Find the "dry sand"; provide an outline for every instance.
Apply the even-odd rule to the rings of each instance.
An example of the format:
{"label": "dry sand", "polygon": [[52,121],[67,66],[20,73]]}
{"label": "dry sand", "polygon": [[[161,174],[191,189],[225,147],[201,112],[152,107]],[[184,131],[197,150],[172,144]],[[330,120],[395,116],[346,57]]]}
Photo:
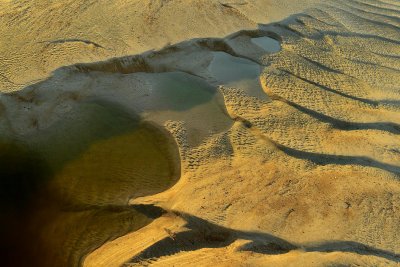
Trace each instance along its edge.
{"label": "dry sand", "polygon": [[100,0],[65,0],[61,1],[41,0],[6,1],[0,0],[0,33],[2,37],[0,43],[0,89],[8,91],[19,89],[25,85],[46,78],[55,68],[79,62],[93,62],[117,56],[132,55],[195,37],[221,37],[239,30],[257,27],[257,23],[264,23],[280,19],[314,2],[310,0],[290,1],[253,0],[249,1],[205,0],[118,0],[114,1]]}
{"label": "dry sand", "polygon": [[[129,205],[155,205],[167,212],[143,228],[109,241],[81,259],[84,266],[336,266],[399,266],[400,259],[400,3],[395,0],[377,0],[325,1],[311,5],[311,1],[226,1],[170,1],[65,1],[61,3],[49,1],[1,2],[0,32],[8,42],[1,41],[0,89],[15,94],[1,94],[2,110],[0,124],[3,138],[36,136],[62,119],[79,103],[91,100],[106,101],[122,107],[128,112],[168,130],[179,148],[181,177],[176,185],[163,193],[131,199]],[[259,85],[266,97],[255,97],[249,93],[248,83],[222,83],[211,66],[219,53],[225,53],[227,69],[232,64],[241,64],[248,70],[247,60],[260,66]],[[269,36],[281,41],[281,52],[268,53],[250,39]],[[162,47],[168,42],[179,43],[133,56],[137,53]]]}

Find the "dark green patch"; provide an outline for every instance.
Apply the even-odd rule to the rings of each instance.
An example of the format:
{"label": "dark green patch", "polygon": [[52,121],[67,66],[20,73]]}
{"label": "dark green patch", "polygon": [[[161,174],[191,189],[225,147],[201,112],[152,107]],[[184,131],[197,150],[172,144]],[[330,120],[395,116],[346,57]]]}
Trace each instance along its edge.
{"label": "dark green patch", "polygon": [[144,226],[152,220],[154,216],[149,217],[139,210],[128,206],[127,202],[131,197],[161,192],[174,184],[180,175],[178,151],[172,139],[160,129],[141,121],[135,116],[109,103],[92,102],[78,104],[69,114],[49,128],[19,139],[18,142],[0,142],[0,163],[2,237],[1,248],[6,266],[77,266],[85,255],[108,240],[112,239]]}

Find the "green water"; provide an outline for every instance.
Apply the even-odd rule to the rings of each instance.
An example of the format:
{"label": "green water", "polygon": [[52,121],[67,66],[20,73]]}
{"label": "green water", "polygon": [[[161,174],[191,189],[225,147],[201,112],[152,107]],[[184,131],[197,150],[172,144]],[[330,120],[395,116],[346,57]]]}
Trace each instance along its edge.
{"label": "green water", "polygon": [[155,82],[155,86],[152,89],[150,96],[158,104],[154,105],[158,110],[163,110],[186,111],[203,104],[212,104],[212,100],[218,93],[216,89],[201,79],[192,75],[180,72],[168,72],[164,73],[148,74]]}
{"label": "green water", "polygon": [[261,70],[259,65],[247,59],[232,56],[226,53],[222,52],[213,52],[214,57],[208,68],[210,73],[218,82],[227,86],[235,87],[244,90],[248,95],[256,97],[262,99],[267,99],[266,95],[263,91],[259,81],[259,77]]}
{"label": "green water", "polygon": [[165,132],[151,125],[141,122],[139,118],[110,103],[98,102],[87,102],[79,104],[65,117],[49,128],[19,139],[0,143],[0,168],[1,186],[0,190],[2,229],[4,240],[1,247],[7,265],[14,266],[76,266],[86,254],[108,240],[137,229],[150,222],[150,218],[128,206],[127,201],[132,197],[160,192],[175,184],[180,173],[178,152],[174,142]]}
{"label": "green water", "polygon": [[[107,241],[144,226],[153,219],[126,204],[130,198],[164,191],[176,182],[180,174],[180,163],[178,149],[173,139],[163,130],[143,121],[139,116],[121,107],[126,106],[137,108],[154,115],[154,121],[161,125],[167,120],[184,121],[187,129],[187,140],[190,145],[198,145],[209,135],[229,129],[233,123],[225,109],[221,92],[198,77],[179,72],[141,74],[151,86],[142,89],[143,97],[128,93],[131,88],[123,87],[130,83],[112,84],[103,75],[97,77],[93,86],[103,87],[108,102],[92,97],[85,97],[86,101],[78,97],[73,100],[73,109],[47,128],[22,136],[14,136],[0,143],[0,195],[2,230],[1,254],[6,266],[77,266],[87,254]],[[77,84],[75,79],[62,81],[64,90],[56,92],[50,78],[33,91],[21,92],[31,95],[33,99],[7,103],[24,106],[27,100],[33,111],[29,115],[34,118],[36,104],[40,109],[42,101],[38,101],[37,97],[58,94],[57,100],[65,96],[66,92],[82,92],[85,88],[76,88]],[[107,95],[124,89],[128,99]],[[0,120],[0,129],[7,128],[6,120]],[[130,79],[128,74],[125,79]]]}
{"label": "green water", "polygon": [[273,38],[269,37],[259,37],[257,38],[252,38],[251,41],[252,42],[267,52],[271,53],[275,53],[280,51],[281,49],[281,45],[279,41]]}
{"label": "green water", "polygon": [[209,84],[202,79],[198,77],[181,72],[168,72],[164,73],[153,73],[144,75],[150,80],[152,85],[146,100],[151,108],[150,112],[154,112],[154,120],[161,124],[166,120],[181,121],[185,122],[188,144],[192,146],[196,146],[206,139],[209,135],[219,133],[228,130],[233,123],[226,110],[222,94],[216,87]]}

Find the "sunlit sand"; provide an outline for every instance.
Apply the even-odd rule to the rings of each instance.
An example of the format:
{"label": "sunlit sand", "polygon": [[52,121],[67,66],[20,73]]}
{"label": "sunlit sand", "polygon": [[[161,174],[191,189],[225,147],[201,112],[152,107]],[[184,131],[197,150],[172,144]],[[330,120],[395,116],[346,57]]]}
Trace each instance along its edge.
{"label": "sunlit sand", "polygon": [[132,1],[3,1],[0,5],[0,187],[2,266],[348,266],[397,266],[400,261],[400,138],[400,4],[395,0],[214,1],[210,0]]}

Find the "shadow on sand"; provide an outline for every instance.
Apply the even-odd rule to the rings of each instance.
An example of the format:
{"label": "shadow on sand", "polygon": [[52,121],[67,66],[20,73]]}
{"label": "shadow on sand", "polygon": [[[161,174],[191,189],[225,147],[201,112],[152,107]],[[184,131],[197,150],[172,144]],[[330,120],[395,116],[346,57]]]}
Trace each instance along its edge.
{"label": "shadow on sand", "polygon": [[[265,233],[245,231],[240,231],[220,226],[190,214],[178,212],[173,212],[187,221],[185,226],[188,230],[183,232],[175,233],[170,233],[170,237],[164,239],[157,242],[142,252],[131,259],[128,263],[138,263],[144,261],[151,261],[152,259],[170,255],[184,251],[193,251],[205,248],[220,248],[228,246],[238,239],[248,240],[250,241],[237,249],[240,251],[250,251],[263,254],[271,255],[284,254],[297,249],[301,249],[307,252],[348,252],[361,255],[370,255],[386,259],[395,262],[400,262],[400,255],[389,251],[377,248],[353,241],[327,241],[311,244],[295,244],[275,236]],[[140,205],[143,213],[147,208],[149,213],[153,213],[159,209],[158,213],[162,213],[162,209],[152,205]]]}

